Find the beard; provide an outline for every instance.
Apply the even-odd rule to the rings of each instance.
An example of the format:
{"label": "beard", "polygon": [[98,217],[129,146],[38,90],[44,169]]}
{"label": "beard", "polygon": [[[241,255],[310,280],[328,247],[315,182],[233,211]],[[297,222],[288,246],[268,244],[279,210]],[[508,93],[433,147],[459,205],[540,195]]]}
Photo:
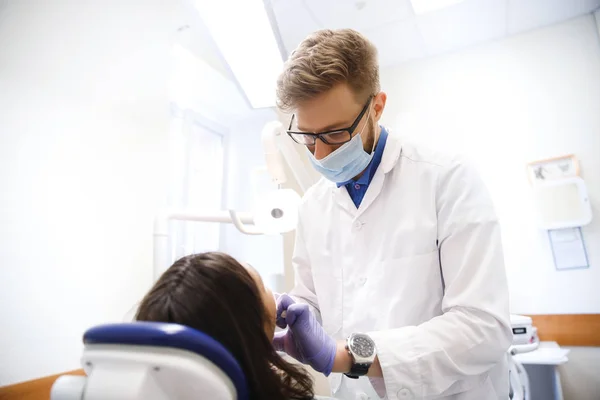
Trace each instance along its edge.
{"label": "beard", "polygon": [[374,151],[376,138],[376,133],[375,126],[374,122],[370,116],[367,122],[367,135],[364,142],[364,151],[370,154]]}

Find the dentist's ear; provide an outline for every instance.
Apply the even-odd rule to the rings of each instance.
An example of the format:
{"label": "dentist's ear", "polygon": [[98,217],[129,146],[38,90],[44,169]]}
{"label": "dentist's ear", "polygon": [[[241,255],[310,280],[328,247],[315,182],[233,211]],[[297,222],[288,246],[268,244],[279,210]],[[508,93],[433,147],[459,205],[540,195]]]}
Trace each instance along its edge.
{"label": "dentist's ear", "polygon": [[373,114],[374,121],[379,122],[385,108],[386,103],[387,99],[387,94],[384,92],[379,92],[373,99],[373,105],[374,109],[372,114]]}

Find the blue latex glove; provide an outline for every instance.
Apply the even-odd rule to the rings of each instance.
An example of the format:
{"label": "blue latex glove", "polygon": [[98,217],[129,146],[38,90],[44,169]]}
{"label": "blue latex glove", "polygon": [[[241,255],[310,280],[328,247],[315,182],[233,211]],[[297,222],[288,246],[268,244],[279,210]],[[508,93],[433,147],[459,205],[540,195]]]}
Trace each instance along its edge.
{"label": "blue latex glove", "polygon": [[285,352],[302,363],[307,364],[317,371],[327,376],[331,373],[333,366],[337,348],[336,341],[327,334],[319,323],[307,304],[296,303],[288,295],[284,294],[279,297],[277,304],[277,325],[281,328],[288,327],[285,331],[275,333],[273,343],[276,350]]}
{"label": "blue latex glove", "polygon": [[285,318],[282,314],[290,305],[296,303],[289,295],[285,294],[280,294],[278,293],[275,297],[276,307],[277,305],[276,320],[276,324],[279,328],[284,329],[288,326]]}
{"label": "blue latex glove", "polygon": [[276,292],[272,292],[276,305],[277,303],[278,305],[278,301],[281,295],[281,294]]}

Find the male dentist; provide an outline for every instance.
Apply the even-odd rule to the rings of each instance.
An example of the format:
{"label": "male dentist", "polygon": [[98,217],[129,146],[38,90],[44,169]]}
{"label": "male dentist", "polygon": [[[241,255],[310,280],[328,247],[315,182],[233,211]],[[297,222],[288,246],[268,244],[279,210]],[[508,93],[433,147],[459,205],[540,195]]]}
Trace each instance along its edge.
{"label": "male dentist", "polygon": [[507,352],[512,339],[509,317],[508,293],[499,226],[491,200],[481,179],[471,166],[457,158],[415,146],[378,124],[386,104],[386,94],[380,90],[377,50],[365,37],[352,29],[317,31],[306,38],[289,58],[277,83],[278,108],[293,113],[287,135],[305,148],[313,167],[324,177],[305,193],[300,209],[293,260],[295,271],[295,288],[278,299],[278,326],[288,329],[275,335],[274,346],[329,377],[334,396],[344,399],[406,399],[507,400],[509,391]]}

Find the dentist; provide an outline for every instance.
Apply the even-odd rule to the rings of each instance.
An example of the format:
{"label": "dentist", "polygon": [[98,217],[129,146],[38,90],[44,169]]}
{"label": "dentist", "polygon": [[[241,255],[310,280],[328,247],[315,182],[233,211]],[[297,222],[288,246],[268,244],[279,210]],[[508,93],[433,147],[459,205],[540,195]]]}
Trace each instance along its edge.
{"label": "dentist", "polygon": [[279,109],[293,113],[288,130],[289,137],[305,147],[312,165],[324,177],[306,192],[301,206],[294,253],[295,288],[278,299],[278,326],[288,329],[275,335],[274,346],[329,377],[334,396],[345,399],[444,399],[467,400],[508,399],[509,389],[507,351],[512,339],[507,285],[498,220],[484,184],[472,167],[458,158],[414,146],[378,124],[386,104],[386,94],[380,90],[377,50],[365,37],[352,30],[322,30],[309,35],[290,56],[279,79],[277,91]]}

